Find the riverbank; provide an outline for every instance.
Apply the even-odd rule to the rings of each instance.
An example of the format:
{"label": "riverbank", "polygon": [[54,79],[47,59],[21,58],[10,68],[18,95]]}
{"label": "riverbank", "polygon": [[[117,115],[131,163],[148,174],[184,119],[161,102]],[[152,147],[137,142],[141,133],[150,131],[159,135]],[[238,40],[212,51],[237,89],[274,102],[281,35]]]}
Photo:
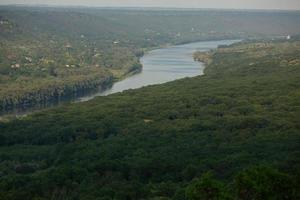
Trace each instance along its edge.
{"label": "riverbank", "polygon": [[[139,59],[140,63],[137,63],[129,67],[126,67],[126,70],[111,70],[112,73],[107,80],[102,82],[98,80],[97,84],[84,84],[84,87],[77,88],[71,87],[67,87],[73,89],[71,92],[67,93],[62,92],[59,96],[57,95],[48,102],[43,99],[39,104],[43,106],[31,109],[27,106],[27,113],[25,108],[19,112],[10,113],[11,117],[15,115],[25,115],[39,110],[51,107],[62,103],[87,101],[97,96],[109,95],[110,94],[130,89],[134,89],[148,85],[159,84],[186,77],[191,77],[203,74],[204,67],[193,61],[193,53],[198,50],[205,51],[209,51],[216,48],[220,45],[229,44],[237,40],[224,40],[220,41],[205,41],[192,43],[181,45],[168,45],[163,48],[149,48],[147,51],[143,50],[143,53]],[[31,101],[34,102],[35,98]],[[53,92],[52,94],[57,94]]]}
{"label": "riverbank", "polygon": [[193,53],[198,50],[205,51],[209,51],[216,48],[220,45],[226,45],[231,44],[240,40],[223,40],[219,41],[210,41],[190,43],[182,45],[174,45],[159,49],[155,49],[147,52],[140,60],[143,66],[142,72],[115,83],[112,87],[105,91],[89,96],[80,99],[80,101],[87,101],[92,99],[98,96],[105,96],[116,93],[131,89],[135,89],[151,85],[160,84],[172,81],[183,78],[190,77],[198,76],[203,74],[204,66],[193,60]]}
{"label": "riverbank", "polygon": [[[276,199],[298,199],[299,195],[297,180],[299,168],[299,95],[299,79],[300,69],[299,52],[300,42],[283,42],[272,41],[233,45],[229,48],[222,48],[215,51],[212,63],[206,67],[204,76],[183,79],[103,97],[99,97],[84,103],[67,105],[34,114],[24,119],[6,123],[0,123],[0,154],[3,161],[0,166],[1,176],[0,183],[5,186],[0,192],[5,200],[12,197],[17,198],[25,192],[28,199],[39,198],[51,198],[59,190],[66,198],[95,199],[101,197],[111,199],[136,199],[138,194],[138,199],[168,199],[183,200],[201,180],[215,184],[226,195],[226,199],[247,199],[250,195],[254,198],[258,196],[268,198],[270,193]],[[25,181],[26,189],[21,183]]]}

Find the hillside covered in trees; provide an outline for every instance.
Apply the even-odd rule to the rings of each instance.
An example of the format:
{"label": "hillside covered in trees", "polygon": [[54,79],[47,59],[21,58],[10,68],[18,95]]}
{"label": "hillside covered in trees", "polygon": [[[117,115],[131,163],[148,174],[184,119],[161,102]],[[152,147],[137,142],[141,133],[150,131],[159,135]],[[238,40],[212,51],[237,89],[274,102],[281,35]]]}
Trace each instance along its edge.
{"label": "hillside covered in trees", "polygon": [[300,167],[300,104],[300,41],[296,39],[288,41],[249,41],[222,47],[207,54],[195,53],[195,59],[208,61],[204,76],[184,79],[161,85],[151,86],[95,99],[84,103],[62,106],[21,119],[0,123],[0,199],[104,199],[198,200],[203,199],[265,199],[276,200],[289,199],[294,200],[299,199]]}
{"label": "hillside covered in trees", "polygon": [[201,40],[207,40],[256,37],[274,37],[299,34],[300,14],[296,12],[233,11],[211,10],[144,10],[140,11],[132,9],[60,8],[0,6],[0,111],[14,107],[21,107],[47,103],[68,96],[75,96],[87,90],[92,90],[111,85],[113,81],[133,73],[139,72],[141,68],[139,58],[149,49],[168,44],[175,44]]}

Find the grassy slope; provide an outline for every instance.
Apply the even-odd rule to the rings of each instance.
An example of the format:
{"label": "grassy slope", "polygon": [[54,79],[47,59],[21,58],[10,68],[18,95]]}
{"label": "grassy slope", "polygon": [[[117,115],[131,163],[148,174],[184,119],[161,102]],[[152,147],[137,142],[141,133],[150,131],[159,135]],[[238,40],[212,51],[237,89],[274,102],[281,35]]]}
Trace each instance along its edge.
{"label": "grassy slope", "polygon": [[119,199],[129,198],[172,197],[194,178],[209,170],[213,171],[219,179],[230,182],[236,173],[250,166],[265,164],[293,174],[299,169],[300,130],[299,123],[300,81],[299,41],[281,42],[269,42],[243,43],[220,49],[212,54],[212,63],[207,67],[205,76],[180,80],[161,85],[147,87],[105,97],[99,97],[89,102],[61,107],[44,112],[16,121],[0,124],[0,150],[1,194],[8,199],[9,195],[13,199],[24,197],[43,196],[47,198],[54,196],[85,199],[104,196]]}

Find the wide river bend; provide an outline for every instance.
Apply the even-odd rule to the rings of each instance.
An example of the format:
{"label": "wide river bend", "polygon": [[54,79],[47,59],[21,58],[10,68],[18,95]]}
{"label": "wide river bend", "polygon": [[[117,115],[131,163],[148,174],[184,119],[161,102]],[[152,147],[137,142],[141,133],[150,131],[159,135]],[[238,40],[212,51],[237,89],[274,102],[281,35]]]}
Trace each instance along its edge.
{"label": "wide river bend", "polygon": [[104,96],[124,91],[130,89],[135,89],[150,85],[160,84],[187,77],[194,77],[203,74],[204,68],[204,64],[193,60],[193,53],[197,51],[209,51],[216,48],[220,45],[230,45],[241,40],[222,40],[220,41],[207,41],[190,43],[182,45],[177,45],[150,51],[145,54],[140,60],[143,66],[143,68],[141,72],[113,84],[112,87],[102,91],[100,91],[80,97],[65,99],[63,101],[45,105],[41,105],[23,110],[18,109],[6,111],[4,113],[0,113],[0,118],[6,115],[23,116],[33,112],[68,102],[81,102],[90,100],[98,96]]}
{"label": "wide river bend", "polygon": [[78,101],[86,101],[92,99],[97,96],[104,96],[124,91],[130,89],[135,89],[150,85],[166,83],[167,82],[187,77],[194,77],[203,74],[204,68],[204,64],[199,62],[194,61],[193,57],[193,53],[197,51],[209,51],[216,48],[220,45],[230,45],[240,40],[222,40],[220,41],[209,41],[190,43],[182,45],[178,45],[154,50],[147,53],[141,58],[141,62],[143,66],[141,73],[136,74],[121,81],[117,82],[110,88],[104,91],[99,92],[95,94],[83,97],[78,99]]}

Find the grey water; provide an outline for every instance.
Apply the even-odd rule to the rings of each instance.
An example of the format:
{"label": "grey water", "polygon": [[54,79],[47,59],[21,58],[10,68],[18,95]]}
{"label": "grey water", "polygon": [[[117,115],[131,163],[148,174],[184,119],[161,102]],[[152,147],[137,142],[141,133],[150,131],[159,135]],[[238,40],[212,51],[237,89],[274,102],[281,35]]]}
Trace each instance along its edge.
{"label": "grey water", "polygon": [[154,50],[147,53],[142,57],[140,61],[143,66],[141,73],[136,74],[121,81],[117,82],[110,88],[92,95],[83,97],[78,99],[78,101],[87,101],[96,97],[97,96],[104,96],[116,93],[125,91],[129,89],[135,89],[150,85],[166,83],[167,82],[187,77],[193,77],[201,75],[204,73],[204,64],[193,60],[193,53],[197,51],[209,51],[216,48],[221,45],[230,45],[241,40],[222,40],[220,41],[209,41],[190,43],[181,45],[177,45],[159,49]]}

